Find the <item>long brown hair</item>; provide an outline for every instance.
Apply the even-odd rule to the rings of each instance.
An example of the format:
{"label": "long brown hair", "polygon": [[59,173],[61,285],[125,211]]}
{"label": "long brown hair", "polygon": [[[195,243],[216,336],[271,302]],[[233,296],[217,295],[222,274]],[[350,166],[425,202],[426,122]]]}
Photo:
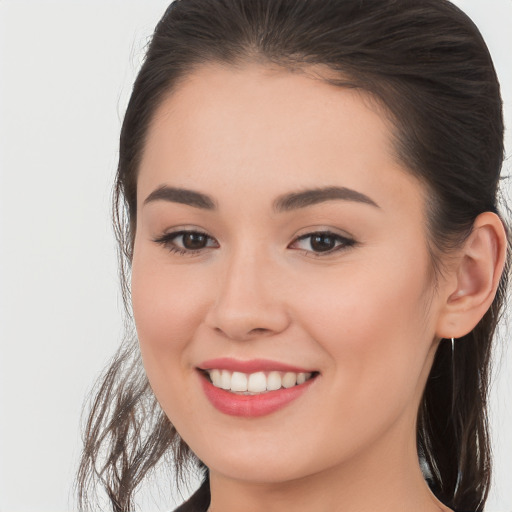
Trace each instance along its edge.
{"label": "long brown hair", "polygon": [[[462,11],[446,0],[174,0],[157,25],[141,69],[137,77],[123,123],[114,198],[114,224],[119,244],[123,295],[130,316],[129,272],[135,231],[137,174],[149,124],[162,99],[198,66],[211,61],[234,65],[249,61],[272,63],[291,70],[320,64],[330,71],[328,81],[338,86],[364,89],[384,105],[395,127],[395,150],[408,169],[423,182],[429,193],[428,214],[430,252],[434,270],[442,271],[440,256],[458,246],[469,234],[476,216],[485,211],[497,212],[498,183],[504,155],[502,107],[499,86],[492,60],[478,29]],[[505,299],[509,264],[507,263],[493,304],[474,330],[458,342],[454,354],[446,340],[440,343],[418,412],[417,431],[418,452],[427,481],[439,499],[455,511],[482,511],[490,486],[491,460],[487,413],[487,403],[492,341]],[[113,511],[121,512],[133,509],[133,492],[164,456],[173,461],[178,476],[187,463],[206,469],[182,440],[157,403],[144,373],[136,338],[131,330],[98,384],[91,402],[84,438],[84,449],[77,480],[80,511],[94,505],[91,490],[104,487]]]}

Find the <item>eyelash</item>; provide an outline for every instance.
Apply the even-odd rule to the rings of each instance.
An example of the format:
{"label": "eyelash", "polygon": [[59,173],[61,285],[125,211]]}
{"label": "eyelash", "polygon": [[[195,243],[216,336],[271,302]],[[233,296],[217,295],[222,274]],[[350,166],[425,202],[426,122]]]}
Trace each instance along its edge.
{"label": "eyelash", "polygon": [[176,253],[180,255],[193,255],[202,251],[208,247],[194,250],[181,248],[174,245],[173,241],[177,238],[184,235],[191,234],[203,236],[210,240],[215,240],[205,233],[200,231],[194,230],[182,230],[177,232],[167,233],[157,238],[153,241],[160,244],[166,248],[172,253]]}
{"label": "eyelash", "polygon": [[[293,241],[291,245],[314,236],[324,236],[334,239],[338,244],[333,248],[326,251],[315,252],[310,250],[302,250],[305,255],[316,257],[322,257],[330,255],[340,250],[347,249],[356,245],[356,241],[352,239],[327,230],[328,231],[316,231],[305,234],[298,237]],[[175,253],[182,256],[192,256],[201,252],[209,247],[205,247],[198,249],[187,249],[178,247],[174,244],[174,240],[179,237],[189,234],[204,236],[209,240],[215,240],[204,232],[193,230],[181,230],[179,231],[165,234],[155,239],[154,242],[159,244],[168,249],[171,253]]]}

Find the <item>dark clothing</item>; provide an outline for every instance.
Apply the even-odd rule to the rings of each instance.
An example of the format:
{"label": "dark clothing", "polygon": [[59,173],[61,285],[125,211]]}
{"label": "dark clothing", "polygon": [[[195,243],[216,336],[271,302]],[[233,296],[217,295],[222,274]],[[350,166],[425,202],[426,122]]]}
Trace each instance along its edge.
{"label": "dark clothing", "polygon": [[205,479],[199,488],[187,501],[177,508],[174,512],[206,512],[210,504],[210,494],[209,479],[207,474]]}
{"label": "dark clothing", "polygon": [[[199,488],[187,501],[173,511],[176,512],[206,512],[209,507],[211,498],[210,493],[209,478],[209,474],[206,473],[205,479]],[[434,494],[439,495],[436,491],[438,491],[432,479],[427,478],[427,482]]]}

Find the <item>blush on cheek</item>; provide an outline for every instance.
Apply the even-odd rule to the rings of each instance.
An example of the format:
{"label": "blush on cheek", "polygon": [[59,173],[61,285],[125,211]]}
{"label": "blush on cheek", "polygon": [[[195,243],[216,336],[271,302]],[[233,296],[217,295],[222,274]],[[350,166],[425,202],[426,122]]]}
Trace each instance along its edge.
{"label": "blush on cheek", "polygon": [[133,268],[132,281],[132,301],[134,318],[144,365],[152,386],[158,374],[158,380],[168,381],[169,375],[188,370],[187,349],[194,337],[197,326],[201,324],[202,305],[200,287],[191,286],[188,279],[179,279],[171,269],[145,265],[140,259]]}

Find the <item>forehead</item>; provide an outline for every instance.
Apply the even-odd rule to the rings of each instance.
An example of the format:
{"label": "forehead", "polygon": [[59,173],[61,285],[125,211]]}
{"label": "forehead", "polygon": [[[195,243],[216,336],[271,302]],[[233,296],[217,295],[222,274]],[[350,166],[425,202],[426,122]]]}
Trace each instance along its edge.
{"label": "forehead", "polygon": [[393,126],[383,108],[368,95],[359,90],[337,87],[312,74],[292,73],[284,69],[254,64],[232,67],[211,64],[198,68],[168,95],[157,110],[149,129],[139,175],[139,201],[155,188],[164,184],[202,189],[206,191],[216,190],[223,194],[259,189],[274,197],[293,188],[339,185],[384,195],[388,191],[391,196],[402,193],[404,186],[410,188],[417,198],[423,191],[420,185],[395,157],[393,146]]}

